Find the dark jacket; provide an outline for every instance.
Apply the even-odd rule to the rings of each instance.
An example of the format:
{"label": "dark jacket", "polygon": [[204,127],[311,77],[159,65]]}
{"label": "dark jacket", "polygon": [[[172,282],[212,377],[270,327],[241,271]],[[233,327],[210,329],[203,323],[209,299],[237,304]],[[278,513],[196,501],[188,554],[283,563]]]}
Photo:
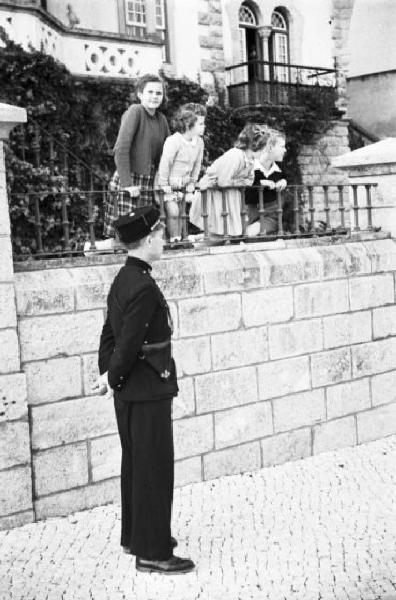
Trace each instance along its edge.
{"label": "dark jacket", "polygon": [[[166,300],[150,273],[151,266],[136,257],[128,257],[125,266],[120,269],[111,286],[107,301],[108,309],[100,340],[99,357],[99,370],[101,374],[108,371],[108,379],[116,397],[122,400],[136,402],[172,398],[178,392],[175,364],[170,352],[170,346],[162,343],[170,340],[172,330],[169,310]],[[155,354],[155,361],[146,359],[142,348],[156,347],[150,345],[159,343],[159,349]],[[155,368],[162,364],[161,369]]]}

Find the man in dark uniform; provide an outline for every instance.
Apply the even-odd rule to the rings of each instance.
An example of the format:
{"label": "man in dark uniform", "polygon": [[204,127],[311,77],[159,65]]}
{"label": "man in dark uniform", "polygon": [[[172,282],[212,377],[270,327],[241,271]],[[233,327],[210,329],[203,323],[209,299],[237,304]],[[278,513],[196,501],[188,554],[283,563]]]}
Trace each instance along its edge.
{"label": "man in dark uniform", "polygon": [[121,543],[125,552],[136,555],[136,568],[140,571],[169,574],[190,572],[194,567],[193,561],[172,555],[177,542],[171,535],[171,515],[174,481],[174,456],[171,411],[172,399],[178,392],[175,364],[171,354],[171,342],[172,324],[168,305],[162,293],[151,275],[151,263],[161,257],[163,249],[163,227],[159,220],[159,211],[153,207],[143,207],[115,221],[114,225],[121,241],[128,250],[128,259],[115,278],[109,291],[107,316],[101,335],[99,353],[99,370],[101,375],[96,386],[102,393],[108,391],[107,384],[113,390],[116,415],[122,450],[121,479]]}

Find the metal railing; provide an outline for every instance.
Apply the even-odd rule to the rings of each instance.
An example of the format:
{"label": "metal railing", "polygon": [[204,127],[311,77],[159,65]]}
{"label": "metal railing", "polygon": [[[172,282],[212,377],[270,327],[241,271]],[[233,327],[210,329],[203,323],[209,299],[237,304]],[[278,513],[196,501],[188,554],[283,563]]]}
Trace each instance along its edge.
{"label": "metal railing", "polygon": [[276,62],[255,60],[251,60],[225,68],[229,103],[231,107],[236,108],[244,106],[270,104],[296,106],[304,106],[308,95],[323,96],[329,103],[334,103],[336,98],[337,71],[333,69]]}
{"label": "metal railing", "polygon": [[[258,186],[258,230],[252,235],[248,221],[248,212],[245,200],[245,188],[212,188],[200,191],[202,226],[201,230],[194,229],[189,220],[189,204],[183,189],[175,190],[178,198],[181,241],[166,244],[169,250],[198,246],[231,244],[294,238],[326,236],[348,236],[360,231],[374,231],[372,213],[372,196],[376,183],[367,183],[356,185],[289,186],[285,191],[276,191],[276,208],[271,207],[271,215],[276,217],[277,230],[267,234],[266,219],[268,212],[264,189]],[[27,219],[14,219],[11,213],[12,235],[15,260],[36,259],[117,251],[117,245],[106,250],[102,249],[104,208],[107,202],[113,202],[115,217],[119,214],[118,207],[122,192],[111,191],[104,188],[74,192],[38,192],[14,194],[13,203],[25,202]],[[240,235],[230,235],[230,207],[228,195],[230,191],[235,195],[236,190],[240,198]],[[210,196],[213,191],[219,192],[218,198],[221,204],[222,233],[211,231]],[[166,227],[167,220],[163,190],[157,190],[157,196],[161,220]]]}

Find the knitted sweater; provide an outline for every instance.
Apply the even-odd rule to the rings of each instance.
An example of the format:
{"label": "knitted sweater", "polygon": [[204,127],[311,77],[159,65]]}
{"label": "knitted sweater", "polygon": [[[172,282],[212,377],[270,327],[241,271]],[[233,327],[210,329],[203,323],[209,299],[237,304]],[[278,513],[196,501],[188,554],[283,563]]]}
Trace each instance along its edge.
{"label": "knitted sweater", "polygon": [[166,138],[170,133],[168,124],[164,115],[158,111],[152,116],[139,104],[132,104],[123,115],[117,139],[114,149],[115,161],[120,180],[120,184],[122,188],[132,185],[131,174],[148,175],[152,165],[157,169],[160,159],[163,145]]}
{"label": "knitted sweater", "polygon": [[185,139],[181,133],[177,132],[167,138],[164,145],[158,172],[158,183],[163,186],[168,185],[172,185],[172,180],[180,180],[182,185],[186,185],[191,182],[195,183],[198,179],[202,161],[204,146],[202,138],[196,137],[189,141]]}

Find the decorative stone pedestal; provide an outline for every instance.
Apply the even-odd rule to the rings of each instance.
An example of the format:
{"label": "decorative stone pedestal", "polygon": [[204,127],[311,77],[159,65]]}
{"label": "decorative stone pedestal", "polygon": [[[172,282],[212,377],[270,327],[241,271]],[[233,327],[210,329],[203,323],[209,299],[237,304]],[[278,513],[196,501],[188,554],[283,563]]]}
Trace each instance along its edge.
{"label": "decorative stone pedestal", "polygon": [[26,386],[26,378],[21,369],[17,331],[17,321],[11,243],[11,238],[4,155],[4,143],[13,127],[22,122],[26,122],[26,111],[22,108],[0,103],[0,281],[0,530],[33,521],[31,461]]}
{"label": "decorative stone pedestal", "polygon": [[[371,202],[373,207],[372,214],[372,221],[373,227],[379,227],[391,233],[392,237],[396,237],[396,138],[387,138],[378,142],[337,157],[332,162],[333,166],[348,172],[349,183],[353,185],[361,184],[376,183],[377,187],[373,191]],[[361,208],[367,207],[367,193],[365,188],[360,185],[357,192],[357,205]],[[368,224],[367,217],[367,211],[359,210],[359,225],[360,229],[366,229]],[[354,201],[352,188],[350,202],[352,208]],[[351,223],[353,219],[351,214]]]}

